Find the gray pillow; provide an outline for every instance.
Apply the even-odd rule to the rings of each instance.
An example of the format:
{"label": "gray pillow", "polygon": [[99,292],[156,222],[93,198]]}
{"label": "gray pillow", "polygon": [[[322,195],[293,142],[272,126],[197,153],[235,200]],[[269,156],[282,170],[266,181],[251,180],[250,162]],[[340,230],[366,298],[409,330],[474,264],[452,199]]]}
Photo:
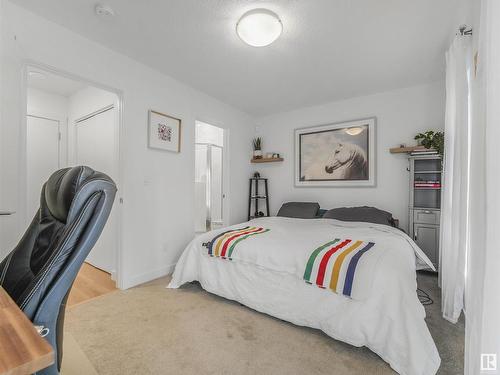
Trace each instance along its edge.
{"label": "gray pillow", "polygon": [[364,207],[345,207],[332,209],[327,211],[323,216],[323,218],[328,218],[340,220],[345,221],[352,221],[367,222],[379,224],[383,224],[391,226],[394,226],[394,221],[391,213],[378,209],[374,207],[362,206]]}
{"label": "gray pillow", "polygon": [[282,205],[277,215],[278,216],[285,217],[298,218],[309,219],[316,218],[318,211],[320,207],[318,203],[314,202],[287,202]]}

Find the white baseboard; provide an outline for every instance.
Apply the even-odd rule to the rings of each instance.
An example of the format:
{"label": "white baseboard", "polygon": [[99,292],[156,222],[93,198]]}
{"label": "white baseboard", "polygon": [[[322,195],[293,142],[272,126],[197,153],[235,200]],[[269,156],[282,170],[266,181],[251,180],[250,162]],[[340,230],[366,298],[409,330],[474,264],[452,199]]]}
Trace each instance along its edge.
{"label": "white baseboard", "polygon": [[174,271],[176,263],[175,263],[150,271],[137,275],[133,276],[129,278],[124,278],[121,289],[127,289],[153,280],[170,274]]}

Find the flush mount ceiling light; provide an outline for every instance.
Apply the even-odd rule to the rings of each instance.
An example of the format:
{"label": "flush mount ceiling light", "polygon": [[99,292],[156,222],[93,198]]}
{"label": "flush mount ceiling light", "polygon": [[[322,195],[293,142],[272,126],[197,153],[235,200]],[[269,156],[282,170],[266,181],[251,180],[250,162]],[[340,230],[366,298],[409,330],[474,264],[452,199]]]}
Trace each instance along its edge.
{"label": "flush mount ceiling light", "polygon": [[350,128],[346,128],[345,131],[348,134],[352,136],[354,136],[360,134],[364,129],[361,127],[352,127]]}
{"label": "flush mount ceiling light", "polygon": [[241,40],[250,45],[256,47],[261,47],[269,45],[275,41],[281,34],[283,29],[282,23],[277,14],[267,9],[255,9],[244,13],[236,25],[236,31]]}
{"label": "flush mount ceiling light", "polygon": [[42,79],[46,78],[46,75],[44,73],[37,71],[29,71],[28,74],[30,78],[41,79]]}

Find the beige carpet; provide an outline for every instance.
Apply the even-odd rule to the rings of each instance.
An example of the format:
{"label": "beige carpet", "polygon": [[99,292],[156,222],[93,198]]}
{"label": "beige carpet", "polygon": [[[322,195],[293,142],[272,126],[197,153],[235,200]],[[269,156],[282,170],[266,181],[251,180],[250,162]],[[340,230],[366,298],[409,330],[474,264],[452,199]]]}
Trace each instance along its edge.
{"label": "beige carpet", "polygon": [[73,336],[70,332],[65,332],[64,343],[64,360],[61,369],[61,375],[97,375],[97,373],[90,361],[76,341]]}
{"label": "beige carpet", "polygon": [[[169,279],[163,278],[133,289],[115,292],[70,309],[66,322],[66,329],[77,342],[77,350],[81,350],[98,374],[274,374],[390,374],[394,373],[384,361],[367,349],[354,347],[332,339],[316,330],[296,326],[254,311],[238,304],[210,294],[204,291],[196,284],[191,284],[179,290],[164,289]],[[439,374],[462,374],[464,321],[454,326],[440,318],[436,276],[421,274],[419,278],[420,287],[430,293],[435,303],[427,309],[429,316],[427,320],[443,360]],[[70,361],[75,357],[66,351],[65,360]],[[74,375],[68,372],[62,375]]]}

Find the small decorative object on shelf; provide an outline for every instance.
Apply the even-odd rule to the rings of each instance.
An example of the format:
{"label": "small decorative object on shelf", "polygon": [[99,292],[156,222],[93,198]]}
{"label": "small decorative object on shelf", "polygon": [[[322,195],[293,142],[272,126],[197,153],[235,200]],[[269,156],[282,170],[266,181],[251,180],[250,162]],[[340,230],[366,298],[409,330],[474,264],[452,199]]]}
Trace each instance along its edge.
{"label": "small decorative object on shelf", "polygon": [[[268,189],[268,178],[262,178],[258,172],[254,172],[254,177],[249,179],[250,185],[249,191],[248,214],[248,220],[252,219],[266,216],[270,216],[269,202]],[[261,210],[259,210],[259,203],[261,200],[265,200],[265,213]],[[264,183],[264,194],[259,194],[259,184],[262,180]],[[252,205],[254,210],[253,209],[254,214],[252,216]]]}
{"label": "small decorative object on shelf", "polygon": [[254,148],[253,154],[253,158],[256,159],[261,159],[262,157],[262,141],[261,137],[257,137],[253,139],[253,150]]}
{"label": "small decorative object on shelf", "polygon": [[390,151],[392,153],[405,153],[409,154],[413,156],[436,155],[443,156],[444,152],[444,133],[442,132],[427,131],[427,132],[417,134],[415,137],[419,144],[415,146],[406,146],[405,144],[401,144],[399,147],[391,148]]}
{"label": "small decorative object on shelf", "polygon": [[435,132],[431,130],[423,133],[418,133],[414,139],[418,141],[419,145],[424,146],[427,150],[432,149],[436,151],[436,153],[442,156],[444,152],[444,132]]}

